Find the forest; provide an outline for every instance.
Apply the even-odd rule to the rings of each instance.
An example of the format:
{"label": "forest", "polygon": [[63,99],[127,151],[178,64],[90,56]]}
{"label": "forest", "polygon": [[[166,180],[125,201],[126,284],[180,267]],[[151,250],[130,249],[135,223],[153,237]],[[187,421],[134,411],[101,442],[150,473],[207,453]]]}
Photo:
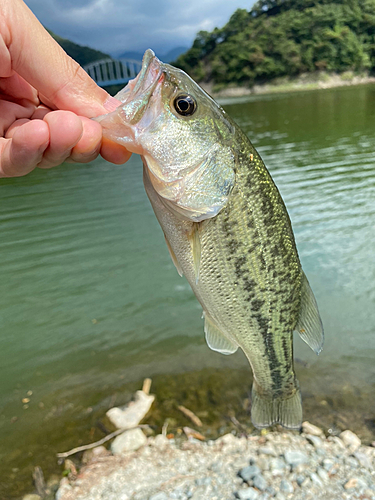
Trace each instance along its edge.
{"label": "forest", "polygon": [[225,26],[221,28],[215,28],[212,32],[200,31],[197,35],[191,48],[177,59],[174,64],[186,71],[199,82],[211,82],[217,85],[237,84],[250,86],[256,83],[263,83],[278,77],[291,76],[322,70],[329,72],[342,73],[349,70],[358,73],[370,73],[375,71],[375,0],[293,0],[259,0],[250,11],[239,9],[235,11]]}

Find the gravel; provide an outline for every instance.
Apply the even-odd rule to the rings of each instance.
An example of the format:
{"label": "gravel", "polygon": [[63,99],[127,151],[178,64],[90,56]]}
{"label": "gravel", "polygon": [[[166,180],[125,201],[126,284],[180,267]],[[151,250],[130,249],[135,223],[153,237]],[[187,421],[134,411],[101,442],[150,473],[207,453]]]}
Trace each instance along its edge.
{"label": "gravel", "polygon": [[343,439],[339,437],[326,437],[319,428],[307,423],[304,427],[308,433],[284,432],[270,432],[266,434],[238,437],[230,433],[214,441],[204,442],[187,440],[178,442],[160,437],[149,437],[146,444],[138,450],[117,455],[94,453],[90,462],[83,466],[76,479],[63,478],[55,500],[250,500],[312,500],[319,499],[342,500],[348,499],[375,500],[375,448],[362,445],[358,437],[350,432],[342,433]]}

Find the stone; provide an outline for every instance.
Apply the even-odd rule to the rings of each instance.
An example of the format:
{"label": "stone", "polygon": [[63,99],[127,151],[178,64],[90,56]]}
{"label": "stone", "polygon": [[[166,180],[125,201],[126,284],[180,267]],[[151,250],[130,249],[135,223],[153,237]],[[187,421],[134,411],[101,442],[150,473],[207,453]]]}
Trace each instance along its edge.
{"label": "stone", "polygon": [[253,477],[253,486],[261,491],[265,491],[268,486],[268,484],[264,477],[260,474]]}
{"label": "stone", "polygon": [[41,500],[42,497],[36,494],[26,494],[23,498],[22,500]]}
{"label": "stone", "polygon": [[355,488],[357,487],[358,479],[356,478],[351,478],[344,484],[344,488],[346,489],[350,489]]}
{"label": "stone", "polygon": [[308,462],[308,456],[304,453],[300,451],[291,450],[287,450],[284,454],[285,460],[287,463],[293,467],[298,465],[303,464]]}
{"label": "stone", "polygon": [[361,440],[359,438],[356,434],[349,430],[345,430],[339,436],[345,445],[347,447],[353,449],[357,449],[359,448],[361,444]]}
{"label": "stone", "polygon": [[138,450],[139,448],[147,443],[147,439],[141,429],[137,428],[125,432],[116,437],[111,446],[112,453],[115,455]]}
{"label": "stone", "polygon": [[310,478],[313,484],[318,487],[321,488],[324,486],[322,481],[319,476],[315,473],[311,473],[310,476]]}
{"label": "stone", "polygon": [[358,461],[361,466],[370,470],[372,470],[372,462],[370,458],[364,453],[360,452],[356,452],[355,454],[354,452],[354,456]]}
{"label": "stone", "polygon": [[297,484],[300,486],[303,484],[306,478],[304,475],[298,475],[296,479]]}
{"label": "stone", "polygon": [[55,500],[59,500],[69,493],[72,489],[72,487],[69,482],[68,478],[65,477],[61,479],[59,488],[56,493],[55,496]]}
{"label": "stone", "polygon": [[264,446],[259,448],[258,453],[261,454],[277,457],[277,453],[276,452],[272,447],[268,446]]}
{"label": "stone", "polygon": [[306,421],[302,423],[302,429],[305,434],[308,434],[316,436],[324,436],[323,430],[316,426],[312,424],[307,421]]}
{"label": "stone", "polygon": [[329,476],[327,472],[324,468],[318,468],[317,471],[318,476],[322,479],[323,482],[329,482]]}
{"label": "stone", "polygon": [[321,438],[315,435],[310,434],[306,434],[306,439],[316,448],[321,448],[323,444],[323,442]]}
{"label": "stone", "polygon": [[256,500],[259,498],[259,494],[254,488],[250,487],[248,488],[242,489],[237,491],[237,497],[241,500]]}
{"label": "stone", "polygon": [[280,484],[280,490],[284,492],[289,494],[294,492],[294,488],[291,482],[287,480],[283,479]]}
{"label": "stone", "polygon": [[325,459],[324,459],[322,463],[325,470],[329,472],[335,464],[336,463],[332,460],[327,458]]}
{"label": "stone", "polygon": [[239,472],[240,477],[245,481],[248,482],[255,476],[261,474],[261,471],[259,467],[255,465],[251,465],[241,469]]}
{"label": "stone", "polygon": [[100,457],[107,456],[111,454],[109,450],[108,450],[103,446],[99,446],[89,450],[86,450],[83,454],[82,458],[82,462],[83,464],[87,464],[95,460]]}
{"label": "stone", "polygon": [[168,440],[168,438],[162,434],[158,434],[154,439],[153,444],[155,447],[162,448],[164,448],[170,444],[170,440]]}
{"label": "stone", "polygon": [[137,391],[135,394],[134,400],[122,408],[116,407],[109,409],[106,414],[110,421],[119,429],[128,429],[137,426],[146,415],[150,409],[155,397],[155,396],[147,394],[142,391]]}
{"label": "stone", "polygon": [[149,500],[168,500],[168,496],[163,492],[159,492],[149,497]]}
{"label": "stone", "polygon": [[284,473],[285,469],[287,466],[283,459],[279,458],[275,458],[270,461],[270,470],[272,471],[273,475],[280,475]]}

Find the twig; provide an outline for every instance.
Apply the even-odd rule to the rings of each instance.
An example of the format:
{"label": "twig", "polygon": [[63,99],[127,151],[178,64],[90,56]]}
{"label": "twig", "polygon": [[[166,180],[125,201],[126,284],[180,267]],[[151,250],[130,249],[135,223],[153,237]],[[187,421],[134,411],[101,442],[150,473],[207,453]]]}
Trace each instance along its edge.
{"label": "twig", "polygon": [[179,405],[178,408],[181,412],[193,422],[196,426],[200,427],[203,425],[202,422],[192,411],[181,405]]}
{"label": "twig", "polygon": [[35,467],[33,472],[32,474],[34,482],[38,495],[43,498],[46,496],[46,484],[44,478],[43,472],[41,468],[42,467],[36,466],[38,467]]}
{"label": "twig", "polygon": [[96,442],[87,445],[83,445],[79,447],[74,448],[68,452],[57,453],[57,458],[67,458],[67,457],[80,452],[94,448],[103,444],[118,435],[133,429],[140,428],[146,428],[150,427],[146,424],[141,424],[134,427],[127,429],[119,429],[106,436],[100,440]]}
{"label": "twig", "polygon": [[142,391],[146,394],[148,395],[149,394],[152,382],[152,380],[150,378],[146,378],[143,383]]}
{"label": "twig", "polygon": [[230,416],[230,418],[231,422],[245,434],[245,436],[248,436],[248,433],[245,427],[239,422],[235,416]]}

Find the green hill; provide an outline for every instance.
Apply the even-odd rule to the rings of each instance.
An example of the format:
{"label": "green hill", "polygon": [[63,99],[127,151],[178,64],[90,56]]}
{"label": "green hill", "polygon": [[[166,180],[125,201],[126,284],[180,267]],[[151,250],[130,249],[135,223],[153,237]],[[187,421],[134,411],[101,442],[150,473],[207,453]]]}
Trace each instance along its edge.
{"label": "green hill", "polygon": [[101,59],[110,58],[111,56],[107,54],[97,50],[84,46],[82,46],[71,41],[60,37],[49,30],[47,30],[51,35],[67,53],[71,57],[77,61],[81,66]]}
{"label": "green hill", "polygon": [[176,64],[201,82],[211,82],[220,86],[229,84],[248,85],[265,82],[281,76],[297,76],[302,73],[324,70],[339,73],[350,70],[356,72],[375,71],[375,0],[259,0],[250,11],[242,9],[236,10],[226,25],[220,29],[216,28],[211,32],[203,31],[199,32],[191,48],[177,59]]}

